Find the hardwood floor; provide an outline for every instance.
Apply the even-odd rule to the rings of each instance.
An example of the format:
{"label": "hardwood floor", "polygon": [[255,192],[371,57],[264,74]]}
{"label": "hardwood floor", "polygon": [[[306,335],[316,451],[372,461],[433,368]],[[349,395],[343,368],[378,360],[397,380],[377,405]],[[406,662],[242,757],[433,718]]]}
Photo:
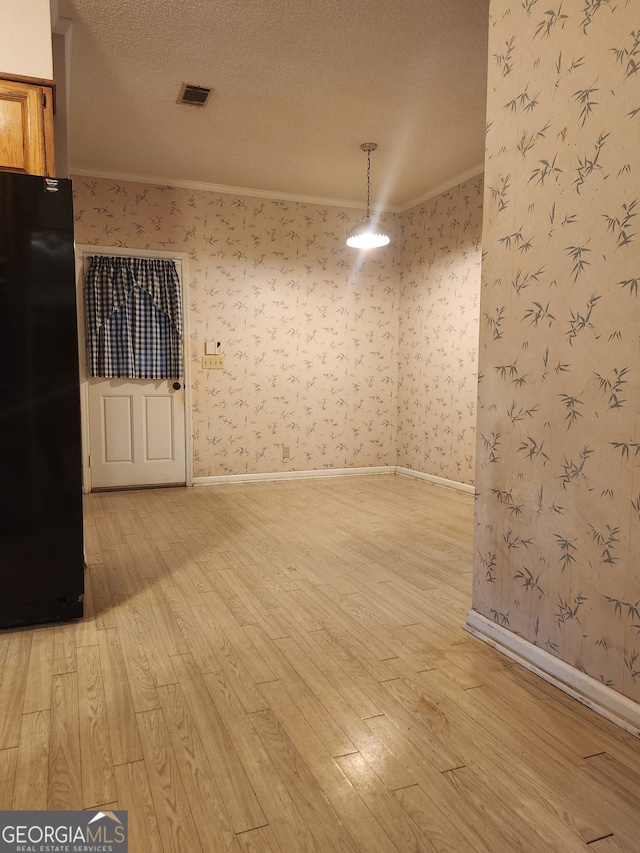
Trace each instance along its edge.
{"label": "hardwood floor", "polygon": [[0,809],[127,809],[131,853],[206,851],[210,853],[432,853],[562,852],[629,853],[640,850],[640,742],[461,630],[470,605],[473,497],[396,474],[374,476],[94,494],[86,497],[87,583],[86,616],[80,623],[0,632]]}

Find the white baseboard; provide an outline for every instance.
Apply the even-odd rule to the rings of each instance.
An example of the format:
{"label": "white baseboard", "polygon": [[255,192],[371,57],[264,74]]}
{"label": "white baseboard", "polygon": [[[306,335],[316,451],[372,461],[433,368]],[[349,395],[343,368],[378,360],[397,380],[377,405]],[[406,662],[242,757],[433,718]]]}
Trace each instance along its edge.
{"label": "white baseboard", "polygon": [[475,495],[475,486],[461,483],[399,466],[377,466],[353,468],[271,472],[265,473],[219,475],[193,478],[193,486],[200,486],[295,479],[306,479],[353,476],[388,474],[398,474],[428,481],[434,484],[466,492]]}
{"label": "white baseboard", "polygon": [[275,472],[251,474],[244,474],[198,477],[193,478],[193,486],[218,485],[222,484],[299,479],[306,479],[387,474],[395,473],[395,466],[377,466],[372,467],[337,469],[329,469]]}
{"label": "white baseboard", "polygon": [[407,468],[396,466],[395,471],[398,474],[425,480],[435,484],[472,494],[475,494],[475,486],[455,481]]}
{"label": "white baseboard", "polygon": [[468,612],[467,623],[463,627],[469,632],[537,675],[635,736],[640,738],[640,705],[578,669],[570,665],[534,644],[490,620],[474,609]]}

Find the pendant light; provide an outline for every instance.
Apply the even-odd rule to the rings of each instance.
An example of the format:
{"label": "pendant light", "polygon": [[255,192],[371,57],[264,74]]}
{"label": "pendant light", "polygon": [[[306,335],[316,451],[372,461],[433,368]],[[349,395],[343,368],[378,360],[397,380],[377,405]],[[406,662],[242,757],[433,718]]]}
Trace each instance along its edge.
{"label": "pendant light", "polygon": [[371,221],[370,214],[370,162],[371,152],[377,149],[377,143],[363,143],[360,147],[367,155],[367,202],[366,217],[364,221],[356,225],[348,231],[346,242],[349,247],[360,249],[378,248],[390,244],[390,236],[374,222]]}

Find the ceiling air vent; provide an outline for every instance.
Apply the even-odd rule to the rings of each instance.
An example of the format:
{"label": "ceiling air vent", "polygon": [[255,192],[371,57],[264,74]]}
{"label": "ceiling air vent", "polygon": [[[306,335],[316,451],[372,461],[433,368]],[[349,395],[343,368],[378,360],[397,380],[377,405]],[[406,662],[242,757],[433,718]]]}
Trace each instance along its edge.
{"label": "ceiling air vent", "polygon": [[203,107],[206,103],[211,92],[211,88],[202,87],[190,84],[184,83],[181,90],[180,95],[178,99],[178,103],[192,106]]}

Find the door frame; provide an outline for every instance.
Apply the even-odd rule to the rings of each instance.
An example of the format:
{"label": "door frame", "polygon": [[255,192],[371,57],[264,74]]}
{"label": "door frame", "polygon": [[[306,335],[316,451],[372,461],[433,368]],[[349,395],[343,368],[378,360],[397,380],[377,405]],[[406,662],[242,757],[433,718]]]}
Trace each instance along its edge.
{"label": "door frame", "polygon": [[76,271],[76,297],[77,301],[80,389],[80,403],[82,427],[82,486],[84,494],[91,492],[90,444],[88,346],[86,326],[85,293],[84,283],[86,258],[92,255],[109,255],[116,256],[174,260],[181,284],[183,323],[183,372],[185,435],[185,477],[187,487],[193,486],[193,441],[191,423],[191,388],[189,379],[187,346],[189,341],[188,280],[188,255],[184,253],[171,252],[156,250],[139,250],[122,247],[103,247],[98,245],[76,244],[75,249]]}

